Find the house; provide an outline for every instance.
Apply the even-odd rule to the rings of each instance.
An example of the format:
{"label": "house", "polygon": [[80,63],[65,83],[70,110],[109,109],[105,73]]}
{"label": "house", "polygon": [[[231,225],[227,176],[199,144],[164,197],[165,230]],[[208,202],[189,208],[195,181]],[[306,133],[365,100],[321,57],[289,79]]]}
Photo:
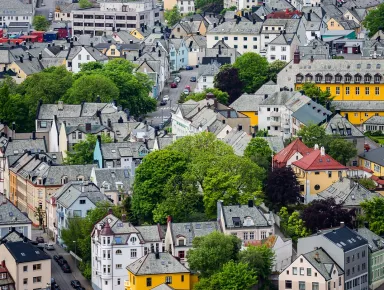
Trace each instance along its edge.
{"label": "house", "polygon": [[247,205],[232,205],[224,206],[223,201],[219,200],[217,203],[217,220],[223,233],[236,236],[245,244],[263,240],[275,234],[274,223],[274,219],[272,214],[264,214],[258,207],[254,205],[253,201],[249,201]]}
{"label": "house", "polygon": [[2,17],[0,23],[1,27],[9,27],[11,22],[18,23],[26,23],[26,22],[30,25],[32,25],[34,13],[36,12],[34,7],[35,1],[28,2],[28,4],[21,1],[15,0],[10,1],[2,0],[0,4],[2,8]]}
{"label": "house", "polygon": [[72,22],[72,10],[78,10],[79,8],[79,4],[77,3],[69,3],[71,4],[65,3],[67,4],[58,5],[56,6],[54,16],[55,21],[60,22],[58,21],[67,22]]}
{"label": "house", "polygon": [[241,54],[238,52],[236,48],[231,48],[223,39],[216,42],[213,47],[205,49],[205,55],[202,59],[202,64],[211,64],[212,62],[216,62],[220,64],[220,65],[229,64],[233,64],[236,60]]}
{"label": "house", "polygon": [[384,274],[382,270],[384,263],[383,259],[381,258],[384,253],[384,240],[379,236],[374,233],[365,227],[361,227],[356,230],[360,236],[367,240],[369,249],[369,285],[371,285],[372,289],[376,289],[383,284]]}
{"label": "house", "polygon": [[[153,86],[152,91],[150,94],[150,96],[156,99],[157,99],[163,90],[165,85],[165,80],[164,71],[162,67],[161,66],[161,62],[156,60],[147,60],[146,57],[142,63],[137,67],[136,71],[141,72],[147,75],[153,82]],[[161,57],[161,53],[159,49],[159,53]]]}
{"label": "house", "polygon": [[12,242],[4,242],[4,240],[0,246],[0,251],[2,254],[2,261],[4,261],[10,275],[14,281],[15,285],[15,289],[41,289],[46,288],[46,285],[51,283],[51,257],[42,250],[39,249],[30,243],[22,241]]}
{"label": "house", "polygon": [[204,55],[205,57],[206,51],[207,42],[205,36],[197,35],[192,35],[185,40],[186,45],[187,45],[189,50],[188,57],[188,64],[189,66],[193,66],[200,65],[202,62]]}
{"label": "house", "polygon": [[161,289],[159,285],[163,285],[163,289],[167,287],[171,287],[175,289],[192,290],[194,285],[197,281],[197,276],[194,275],[173,256],[169,253],[166,252],[162,253],[156,252],[154,253],[149,253],[145,256],[130,264],[126,268],[128,272],[128,279],[125,283],[125,290],[139,290]]}
{"label": "house", "polygon": [[296,34],[292,35],[287,35],[280,30],[280,35],[273,39],[272,41],[268,43],[266,51],[266,57],[269,62],[274,62],[275,60],[279,60],[287,62],[291,61],[293,58],[294,52],[297,46],[299,46],[301,43]]}
{"label": "house", "polygon": [[27,77],[35,73],[41,72],[44,68],[42,64],[38,58],[36,58],[29,54],[27,59],[21,56],[20,55],[19,59],[15,59],[9,66],[8,68],[13,71],[20,80],[21,81],[25,80]]}
{"label": "house", "polygon": [[5,260],[2,260],[0,264],[0,276],[1,274],[0,282],[0,286],[4,289],[15,290],[15,283],[6,265]]}
{"label": "house", "polygon": [[91,234],[92,279],[92,285],[93,289],[103,290],[110,289],[125,290],[124,282],[127,278],[126,266],[144,257],[151,252],[164,252],[164,242],[165,233],[162,227],[158,225],[134,227],[131,223],[126,220],[126,216],[124,213],[120,219],[113,215],[112,210],[109,210],[108,214],[95,224],[94,228]]}
{"label": "house", "polygon": [[384,132],[384,116],[373,116],[371,117],[363,123],[363,132],[368,132],[366,131],[375,132]]}
{"label": "house", "polygon": [[283,149],[273,156],[273,167],[277,168],[281,168],[286,166],[290,167],[292,163],[298,160],[299,160],[313,151],[313,149],[308,147],[302,142],[302,138],[300,137],[296,139]]}
{"label": "house", "polygon": [[327,26],[324,20],[325,15],[322,10],[317,11],[312,7],[304,7],[301,11],[304,13],[302,19],[305,27],[306,33],[307,43],[309,44],[312,40],[316,39],[320,39],[320,38],[325,32],[327,30]]}
{"label": "house", "polygon": [[359,166],[371,170],[373,175],[379,177],[383,176],[384,174],[384,147],[378,147],[380,148],[373,149],[363,153],[359,155]]}
{"label": "house", "polygon": [[177,223],[173,223],[170,215],[167,220],[167,229],[165,237],[165,248],[167,252],[178,258],[181,263],[188,268],[187,257],[187,253],[192,247],[192,242],[195,237],[202,237],[207,235],[215,231],[219,231],[218,225],[216,221],[199,222]]}
{"label": "house", "polygon": [[303,46],[298,46],[298,49],[300,53],[300,58],[303,60],[312,60],[327,59],[331,58],[331,51],[329,43],[323,41],[315,35],[313,39],[309,41],[309,43]]}
{"label": "house", "polygon": [[222,141],[226,143],[232,147],[234,151],[235,154],[239,156],[244,156],[244,152],[248,144],[251,140],[252,136],[246,132],[241,129],[243,128],[231,128],[231,130],[227,130],[224,134],[226,135],[222,138]]}
{"label": "house", "polygon": [[344,289],[350,289],[354,290],[363,289],[368,289],[369,250],[367,239],[366,240],[355,231],[348,228],[342,222],[339,228],[335,228],[327,230],[321,231],[318,234],[303,238],[298,238],[298,255],[302,255],[322,248],[343,271],[344,273]]}
{"label": "house", "polygon": [[327,25],[328,30],[354,30],[357,35],[360,31],[360,25],[353,20],[350,20],[346,19],[342,16],[340,17],[333,17],[328,20]]}
{"label": "house", "polygon": [[173,71],[177,71],[181,69],[179,68],[185,68],[188,64],[188,49],[184,40],[184,39],[169,38],[169,44],[170,66],[170,70]]}
{"label": "house", "polygon": [[0,217],[1,215],[0,222],[0,239],[5,236],[14,229],[21,233],[26,237],[31,238],[32,233],[31,228],[32,221],[14,205],[3,195],[0,195]]}
{"label": "house", "polygon": [[345,274],[343,270],[322,247],[300,255],[287,267],[279,274],[279,289],[310,289],[327,290],[332,289],[343,290],[344,286]]}
{"label": "house", "polygon": [[100,188],[101,192],[107,196],[116,205],[122,204],[123,200],[132,192],[131,186],[133,183],[133,178],[134,177],[130,176],[130,172],[128,169],[118,168],[97,168],[93,167],[90,179],[94,184]]}
{"label": "house", "polygon": [[97,49],[90,46],[74,46],[72,42],[68,54],[66,58],[66,66],[67,70],[72,72],[77,73],[81,70],[81,65],[90,62],[95,62],[105,63],[108,61],[108,57],[103,54]]}
{"label": "house", "polygon": [[91,182],[85,181],[72,181],[67,183],[54,193],[53,198],[55,199],[57,208],[56,212],[57,230],[57,236],[56,238],[59,244],[64,245],[64,243],[61,237],[61,231],[68,228],[70,219],[74,217],[83,218],[87,215],[88,211],[96,207],[96,203],[102,202],[111,203],[105,195],[101,193],[99,188]]}
{"label": "house", "polygon": [[212,62],[214,63],[208,64],[199,65],[198,69],[196,86],[195,91],[196,92],[201,92],[208,88],[214,88],[214,77],[220,70],[220,64],[216,62]]}
{"label": "house", "polygon": [[170,10],[176,5],[181,14],[187,14],[195,11],[195,5],[193,0],[189,1],[173,0],[167,0],[165,1],[164,2],[164,9],[166,10]]}
{"label": "house", "polygon": [[290,165],[295,173],[300,184],[300,189],[305,203],[309,203],[312,199],[314,195],[328,187],[341,178],[345,177],[349,168],[341,164],[325,153],[324,147],[319,148],[316,143],[314,150],[297,161],[295,161]]}

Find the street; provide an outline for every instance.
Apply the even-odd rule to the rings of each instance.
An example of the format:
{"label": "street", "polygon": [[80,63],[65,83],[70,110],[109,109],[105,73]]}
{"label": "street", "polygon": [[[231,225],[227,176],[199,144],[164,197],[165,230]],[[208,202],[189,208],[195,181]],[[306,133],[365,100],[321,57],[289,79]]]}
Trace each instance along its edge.
{"label": "street", "polygon": [[[193,70],[184,70],[176,75],[181,75],[181,79],[179,84],[177,88],[170,88],[170,84],[173,80],[173,75],[168,82],[169,83],[164,89],[162,95],[158,101],[158,106],[156,111],[148,114],[146,118],[149,124],[153,126],[159,125],[162,121],[168,119],[171,115],[170,111],[171,105],[173,109],[175,109],[179,100],[181,94],[184,89],[188,84],[190,86],[192,91],[194,91],[196,84],[195,82],[190,82],[190,78],[193,76],[197,77],[197,69],[195,66]],[[169,96],[169,102],[164,106],[160,106],[159,104],[165,94]]]}
{"label": "street", "polygon": [[[52,257],[55,255],[62,255],[69,265],[73,273],[64,273],[59,266],[55,260],[51,259],[51,272],[52,278],[54,278],[56,282],[62,290],[72,289],[72,286],[70,284],[71,280],[79,280],[82,286],[88,290],[92,289],[90,282],[85,279],[75,265],[75,261],[71,255],[58,245],[54,244],[55,250],[49,251],[46,250],[45,252]],[[32,240],[36,240],[36,237],[41,236],[44,238],[45,242],[53,242],[49,240],[47,234],[44,234],[42,230],[34,229],[33,227],[32,232]]]}
{"label": "street", "polygon": [[[54,0],[37,0],[36,11],[35,15],[44,15],[48,20],[49,14],[49,12],[52,12],[53,15],[55,11],[56,1]],[[44,5],[46,6],[42,6],[42,4]]]}

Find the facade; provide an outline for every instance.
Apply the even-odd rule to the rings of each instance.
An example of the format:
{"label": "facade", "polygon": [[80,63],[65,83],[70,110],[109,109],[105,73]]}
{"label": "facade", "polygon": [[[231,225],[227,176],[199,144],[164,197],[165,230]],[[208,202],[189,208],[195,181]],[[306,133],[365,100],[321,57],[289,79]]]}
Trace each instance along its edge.
{"label": "facade", "polygon": [[96,49],[92,47],[80,46],[73,46],[73,44],[72,43],[66,58],[66,67],[68,71],[73,71],[71,72],[78,73],[81,69],[81,65],[84,64],[91,62],[95,62],[105,63],[108,61],[108,57],[103,54]]}
{"label": "facade", "polygon": [[169,41],[169,48],[170,66],[170,70],[173,71],[177,71],[181,68],[185,68],[188,64],[188,49],[184,40],[185,39],[170,38]]}
{"label": "facade", "polygon": [[384,175],[384,164],[383,160],[384,156],[384,147],[380,147],[375,149],[370,150],[359,155],[359,166],[371,170],[372,174],[375,176],[379,177]]}
{"label": "facade", "polygon": [[16,26],[20,23],[24,25],[26,22],[30,27],[32,24],[35,11],[34,5],[36,4],[35,1],[27,2],[31,4],[24,3],[21,1],[16,0],[10,1],[2,0],[0,4],[2,8],[2,13],[0,19],[0,23],[1,27],[9,27],[11,23]]}
{"label": "facade", "polygon": [[300,137],[299,137],[283,149],[273,156],[273,167],[281,168],[282,167],[286,167],[284,166],[290,167],[292,163],[304,157],[314,150],[313,149],[306,146],[302,141]]}
{"label": "facade", "polygon": [[0,266],[0,288],[8,290],[15,290],[15,284],[13,279],[8,270],[6,265],[5,260],[2,260]]}
{"label": "facade", "polygon": [[201,92],[209,88],[214,88],[214,76],[219,72],[221,64],[214,62],[210,64],[207,64],[199,65],[197,78],[195,92]]}
{"label": "facade", "polygon": [[374,132],[376,131],[384,133],[384,116],[373,116],[371,117],[363,123],[363,132],[369,131]]}

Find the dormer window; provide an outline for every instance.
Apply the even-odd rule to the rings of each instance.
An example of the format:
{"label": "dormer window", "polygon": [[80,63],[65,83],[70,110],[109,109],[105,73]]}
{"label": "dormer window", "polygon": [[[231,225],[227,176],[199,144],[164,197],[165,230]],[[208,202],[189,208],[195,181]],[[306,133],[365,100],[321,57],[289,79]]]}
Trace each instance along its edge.
{"label": "dormer window", "polygon": [[364,82],[366,83],[370,83],[372,78],[370,74],[366,74],[364,77]]}
{"label": "dormer window", "polygon": [[325,82],[327,83],[331,83],[332,79],[332,75],[331,74],[327,74],[325,77]]}
{"label": "dormer window", "polygon": [[234,227],[240,227],[241,225],[241,221],[239,217],[233,217],[232,219]]}
{"label": "dormer window", "polygon": [[345,83],[350,83],[352,78],[353,77],[349,74],[346,74],[345,77]]}
{"label": "dormer window", "polygon": [[63,176],[61,179],[61,184],[63,185],[67,183],[68,183],[68,177],[67,176]]}
{"label": "dormer window", "polygon": [[338,73],[335,77],[335,81],[336,83],[340,83],[342,79],[342,76],[339,74]]}
{"label": "dormer window", "polygon": [[78,176],[77,179],[77,181],[84,181],[84,176]]}
{"label": "dormer window", "polygon": [[42,178],[38,178],[37,181],[37,185],[42,185],[43,183],[43,182]]}
{"label": "dormer window", "polygon": [[298,83],[302,83],[303,81],[303,75],[299,74],[296,76],[296,82]]}
{"label": "dormer window", "polygon": [[131,237],[130,240],[131,243],[134,244],[136,243],[137,239],[136,237]]}
{"label": "dormer window", "polygon": [[178,241],[178,245],[181,246],[185,246],[185,239],[183,238],[179,238]]}
{"label": "dormer window", "polygon": [[380,74],[376,74],[374,77],[374,82],[376,83],[380,83],[382,78]]}
{"label": "dormer window", "polygon": [[315,82],[317,83],[321,83],[322,81],[322,75],[321,74],[317,74],[315,77]]}
{"label": "dormer window", "polygon": [[244,226],[254,226],[254,223],[252,219],[250,218],[252,217],[246,217],[244,220]]}
{"label": "dormer window", "polygon": [[354,78],[355,82],[356,83],[360,83],[362,78],[360,74],[356,74]]}
{"label": "dormer window", "polygon": [[307,74],[305,77],[305,81],[308,82],[312,82],[313,77],[312,76],[311,74]]}

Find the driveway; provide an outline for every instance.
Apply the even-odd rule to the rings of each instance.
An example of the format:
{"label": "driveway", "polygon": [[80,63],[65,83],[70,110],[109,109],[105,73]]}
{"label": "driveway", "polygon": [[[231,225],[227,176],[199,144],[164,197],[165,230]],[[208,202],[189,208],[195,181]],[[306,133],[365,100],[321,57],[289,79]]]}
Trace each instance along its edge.
{"label": "driveway", "polygon": [[[171,77],[168,81],[169,84],[165,87],[159,99],[158,106],[156,111],[146,115],[146,119],[150,125],[155,126],[160,124],[164,120],[169,119],[171,115],[170,108],[176,109],[181,94],[187,85],[191,86],[191,90],[194,91],[196,84],[195,82],[190,82],[190,78],[193,76],[197,77],[197,67],[192,70],[184,70],[176,75],[181,75],[181,80],[177,88],[170,88],[170,84],[173,80],[174,77]],[[168,95],[170,100],[165,106],[160,106],[159,104],[162,99],[164,95]]]}
{"label": "driveway", "polygon": [[[79,280],[82,286],[88,290],[92,290],[90,282],[84,278],[80,272],[75,265],[75,261],[71,255],[58,245],[54,244],[55,250],[49,251],[44,251],[52,257],[55,255],[62,255],[67,261],[73,273],[64,273],[61,269],[59,265],[52,258],[51,262],[51,266],[52,276],[60,287],[60,289],[67,290],[72,289],[70,282],[72,280]],[[36,240],[36,237],[40,236],[44,237],[45,242],[49,241],[48,236],[44,234],[42,230],[32,229],[32,240]]]}

